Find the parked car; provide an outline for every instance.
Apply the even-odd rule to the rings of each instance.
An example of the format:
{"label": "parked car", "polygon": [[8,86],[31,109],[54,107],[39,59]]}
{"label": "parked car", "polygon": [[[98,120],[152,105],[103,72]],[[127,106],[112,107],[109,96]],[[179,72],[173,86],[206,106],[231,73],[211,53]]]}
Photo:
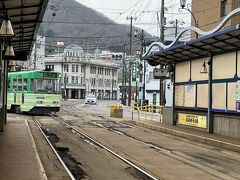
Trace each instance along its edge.
{"label": "parked car", "polygon": [[96,96],[92,94],[88,94],[87,96],[86,94],[85,100],[85,104],[95,104],[96,105],[97,104],[97,100]]}

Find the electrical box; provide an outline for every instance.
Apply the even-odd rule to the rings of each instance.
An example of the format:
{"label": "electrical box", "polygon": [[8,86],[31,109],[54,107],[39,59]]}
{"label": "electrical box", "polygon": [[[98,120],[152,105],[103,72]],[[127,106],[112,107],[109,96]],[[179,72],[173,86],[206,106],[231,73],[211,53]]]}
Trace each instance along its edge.
{"label": "electrical box", "polygon": [[159,68],[155,68],[153,72],[153,78],[156,79],[167,79],[168,77],[167,78],[168,72],[168,70],[166,69]]}

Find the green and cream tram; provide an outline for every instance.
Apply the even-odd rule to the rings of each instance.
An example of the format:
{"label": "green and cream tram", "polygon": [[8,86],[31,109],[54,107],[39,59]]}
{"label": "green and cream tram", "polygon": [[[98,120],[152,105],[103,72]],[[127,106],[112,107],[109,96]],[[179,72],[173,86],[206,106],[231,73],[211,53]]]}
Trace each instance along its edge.
{"label": "green and cream tram", "polygon": [[7,109],[17,113],[24,112],[40,114],[45,113],[56,112],[60,110],[60,100],[61,98],[59,85],[60,77],[60,73],[49,71],[43,71],[38,70],[34,71],[12,72],[8,73],[8,85],[9,83],[8,92],[8,100]]}

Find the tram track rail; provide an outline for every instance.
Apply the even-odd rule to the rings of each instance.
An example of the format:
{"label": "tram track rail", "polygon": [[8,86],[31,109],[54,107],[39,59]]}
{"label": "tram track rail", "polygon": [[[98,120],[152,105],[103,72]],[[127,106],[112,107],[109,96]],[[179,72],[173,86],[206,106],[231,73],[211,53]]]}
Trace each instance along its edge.
{"label": "tram track rail", "polygon": [[[103,128],[107,130],[111,131],[114,133],[118,133],[118,134],[127,136],[147,145],[156,151],[160,152],[160,153],[173,158],[180,161],[200,169],[205,172],[214,176],[220,179],[227,179],[227,180],[240,178],[240,174],[236,172],[229,169],[227,170],[229,174],[225,174],[226,170],[223,166],[215,164],[211,164],[211,162],[204,161],[204,160],[199,157],[193,157],[188,155],[181,152],[176,151],[164,148],[165,147],[160,147],[156,144],[154,144],[150,142],[146,142],[138,138],[130,136],[122,131],[109,128],[101,124],[93,123],[93,125],[95,125],[99,127],[99,128]],[[75,104],[71,104],[73,105],[68,106],[66,112],[69,116],[69,111],[73,111],[71,110],[75,109]],[[70,116],[78,117],[79,116],[73,113],[75,112],[70,112]],[[68,124],[62,120],[61,120],[64,124]],[[94,116],[98,115],[92,114],[90,115]],[[109,118],[105,118],[103,119],[107,119]]]}
{"label": "tram track rail", "polygon": [[38,121],[36,117],[32,116],[33,119],[40,131],[43,136],[52,150],[55,155],[63,167],[67,173],[70,179],[72,180],[76,180],[74,176],[71,172],[67,166],[64,162],[60,155],[59,154],[50,141],[47,136],[44,132],[41,127],[42,126],[40,122]]}
{"label": "tram track rail", "polygon": [[52,115],[50,115],[51,117],[57,121],[61,122],[64,125],[69,129],[73,131],[86,139],[87,139],[88,143],[90,144],[90,143],[99,147],[105,150],[109,153],[113,155],[115,157],[119,159],[134,169],[139,172],[144,179],[148,179],[155,180],[162,179],[158,177],[156,177],[145,170],[139,166],[135,164],[129,160],[120,155],[104,145],[83,132],[82,132],[78,129],[77,129],[56,116]]}

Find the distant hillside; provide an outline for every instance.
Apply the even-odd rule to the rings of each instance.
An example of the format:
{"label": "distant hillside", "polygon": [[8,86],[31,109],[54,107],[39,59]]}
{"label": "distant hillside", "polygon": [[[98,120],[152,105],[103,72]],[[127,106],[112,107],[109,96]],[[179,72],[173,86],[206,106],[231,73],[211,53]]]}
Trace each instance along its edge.
{"label": "distant hillside", "polygon": [[65,43],[65,46],[69,44],[75,43],[79,45],[86,51],[93,51],[97,46],[104,50],[123,51],[122,43],[127,43],[128,41],[129,26],[118,24],[108,18],[102,14],[92,9],[85,6],[74,0],[63,0],[58,8],[59,1],[54,0],[50,0],[46,13],[44,17],[44,21],[41,26],[39,33],[42,35],[46,36],[46,48],[52,52],[57,49],[56,42],[61,41]]}

